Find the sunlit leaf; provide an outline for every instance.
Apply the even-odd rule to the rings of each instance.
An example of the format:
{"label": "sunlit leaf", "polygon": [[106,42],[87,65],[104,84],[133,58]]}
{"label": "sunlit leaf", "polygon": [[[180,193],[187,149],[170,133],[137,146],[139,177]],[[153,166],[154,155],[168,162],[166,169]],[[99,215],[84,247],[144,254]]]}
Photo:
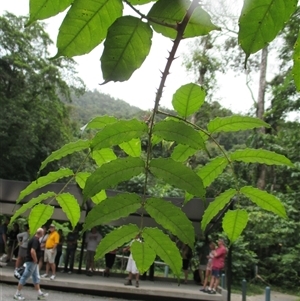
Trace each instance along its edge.
{"label": "sunlit leaf", "polygon": [[56,195],[56,193],[52,192],[46,192],[48,193],[44,193],[35,198],[29,199],[31,200],[21,206],[14,214],[11,218],[10,220],[10,224],[12,224],[18,217],[37,204],[38,204],[41,202],[50,198],[54,198]]}
{"label": "sunlit leaf", "polygon": [[121,182],[128,180],[137,175],[144,172],[145,166],[145,162],[139,158],[127,157],[125,158],[119,158],[111,162],[105,164],[100,167],[88,178],[85,186],[83,192],[85,199],[92,197],[104,189],[110,188]]}
{"label": "sunlit leaf", "polygon": [[85,128],[86,129],[101,129],[107,125],[108,124],[114,123],[118,121],[119,120],[115,117],[111,116],[104,115],[106,116],[98,116],[94,118],[89,122],[87,124]]}
{"label": "sunlit leaf", "polygon": [[171,157],[174,161],[181,162],[185,162],[186,160],[197,152],[197,150],[192,148],[188,145],[186,145],[178,144],[174,149],[171,155]]}
{"label": "sunlit leaf", "polygon": [[96,250],[95,259],[103,258],[105,254],[122,246],[126,243],[127,243],[133,239],[137,236],[139,232],[139,228],[135,225],[131,224],[127,225],[125,225],[116,229],[113,230],[104,237],[101,241]]}
{"label": "sunlit leaf", "polygon": [[140,241],[135,240],[132,244],[130,248],[130,252],[131,252],[136,263],[137,267],[138,270],[141,275],[149,269],[151,265],[154,261],[156,256],[156,254],[149,245]]}
{"label": "sunlit leaf", "polygon": [[64,56],[71,57],[88,53],[98,45],[105,39],[108,29],[115,20],[122,15],[123,5],[121,0],[75,0],[72,5],[60,27],[57,42],[58,51],[55,57]]}
{"label": "sunlit leaf", "polygon": [[42,225],[46,224],[49,219],[50,219],[54,212],[54,206],[47,205],[43,204],[39,204],[35,206],[34,206],[29,215],[28,219],[28,223],[30,231],[30,234],[33,235],[35,234],[38,228],[42,227]]}
{"label": "sunlit leaf", "polygon": [[175,93],[173,96],[172,102],[173,108],[177,111],[179,115],[186,119],[189,116],[194,113],[198,111],[204,102],[206,93],[202,87],[196,84],[191,83],[180,87]]}
{"label": "sunlit leaf", "polygon": [[238,150],[234,152],[230,155],[230,159],[234,161],[241,161],[247,163],[259,163],[269,165],[286,165],[291,167],[295,167],[294,166],[290,160],[284,156],[271,151],[266,150],[262,149],[252,149],[248,148],[243,150]]}
{"label": "sunlit leaf", "polygon": [[93,160],[95,161],[98,166],[100,166],[104,164],[105,163],[115,160],[117,157],[113,151],[112,149],[108,148],[104,148],[97,150],[93,150],[92,155]]}
{"label": "sunlit leaf", "polygon": [[204,187],[208,187],[224,170],[228,164],[228,160],[224,157],[218,157],[213,159],[209,162],[197,172],[198,176],[202,179]]}
{"label": "sunlit leaf", "polygon": [[30,0],[29,3],[29,8],[30,18],[27,24],[26,23],[27,26],[35,22],[33,21],[46,19],[56,15],[64,10],[71,5],[74,0]]}
{"label": "sunlit leaf", "polygon": [[251,186],[245,186],[240,189],[240,192],[250,199],[253,202],[262,208],[268,211],[270,211],[284,218],[287,218],[286,212],[284,207],[281,201],[273,195],[272,195],[265,191],[255,188]]}
{"label": "sunlit leaf", "polygon": [[167,234],[165,234],[160,230],[156,228],[144,228],[142,235],[144,240],[155,252],[159,256],[163,262],[169,266],[173,273],[179,279],[181,274],[182,268],[182,258],[180,253],[175,243],[171,240]]}
{"label": "sunlit leaf", "polygon": [[154,220],[177,237],[184,243],[188,244],[192,248],[194,247],[195,233],[194,228],[191,221],[187,217],[186,215],[181,209],[170,202],[163,200],[165,199],[153,198],[148,198],[145,205],[145,209]]}
{"label": "sunlit leaf", "polygon": [[63,212],[65,213],[73,228],[76,226],[80,218],[80,208],[77,199],[72,194],[68,193],[61,193],[63,194],[59,194],[56,198],[57,201],[61,207]]}
{"label": "sunlit leaf", "polygon": [[246,54],[246,59],[251,55],[249,54],[254,53],[268,45],[268,43],[272,41],[284,26],[296,8],[298,0],[245,0],[239,20],[239,28],[238,39],[239,43]]}
{"label": "sunlit leaf", "polygon": [[109,197],[104,200],[100,203],[91,209],[87,216],[83,227],[83,231],[85,231],[99,225],[107,224],[112,221],[116,220],[120,218],[129,216],[131,213],[135,213],[141,206],[142,201],[141,197],[136,194],[132,193],[122,193],[113,197]]}
{"label": "sunlit leaf", "polygon": [[151,2],[155,2],[158,0],[129,0],[127,1],[133,5],[141,5],[146,4]]}
{"label": "sunlit leaf", "polygon": [[58,150],[55,151],[43,161],[39,170],[39,172],[46,167],[47,164],[55,160],[58,160],[70,154],[81,151],[85,149],[89,148],[90,143],[91,142],[87,140],[83,140],[79,139],[79,140],[67,144],[62,147]]}
{"label": "sunlit leaf", "polygon": [[222,117],[218,117],[210,121],[208,125],[208,129],[210,133],[221,132],[232,132],[244,130],[248,130],[256,128],[264,127],[268,128],[271,126],[259,118],[257,118],[246,116],[242,116],[234,115],[232,116]]}
{"label": "sunlit leaf", "polygon": [[60,179],[65,177],[69,177],[74,175],[73,170],[63,168],[57,171],[48,173],[47,175],[39,178],[35,181],[30,183],[25,189],[20,192],[19,196],[16,201],[18,203],[26,196],[30,194],[36,190],[54,182],[55,182]]}
{"label": "sunlit leaf", "polygon": [[230,210],[226,212],[222,221],[222,227],[227,236],[231,242],[232,243],[236,241],[239,237],[245,228],[248,222],[248,214],[245,210],[239,209],[235,210]]}
{"label": "sunlit leaf", "polygon": [[215,198],[209,205],[205,211],[203,217],[202,216],[201,227],[203,231],[204,231],[207,226],[216,215],[229,203],[232,198],[237,192],[235,189],[230,188]]}
{"label": "sunlit leaf", "polygon": [[294,47],[294,52],[293,59],[294,63],[293,67],[292,72],[294,79],[295,84],[298,91],[299,93],[300,91],[300,32],[299,32],[297,40]]}
{"label": "sunlit leaf", "polygon": [[127,142],[122,142],[124,143],[119,144],[120,148],[127,154],[133,157],[139,157],[141,154],[141,141],[138,137]]}
{"label": "sunlit leaf", "polygon": [[124,16],[117,19],[109,28],[104,45],[104,50],[101,59],[101,67],[105,83],[111,81],[124,81],[129,79],[135,70],[140,67],[149,53],[152,42],[152,30],[149,24],[144,22],[139,18],[131,16]]}
{"label": "sunlit leaf", "polygon": [[167,183],[174,186],[184,190],[196,196],[204,197],[205,192],[201,178],[191,169],[178,162],[176,162],[170,158],[165,159],[165,158],[152,159],[149,166],[150,168],[150,172],[155,176],[163,180]]}
{"label": "sunlit leaf", "polygon": [[190,201],[192,199],[193,199],[194,196],[191,194],[187,192],[185,192],[185,194],[184,205]]}
{"label": "sunlit leaf", "polygon": [[120,120],[117,122],[106,126],[99,132],[97,134],[94,138],[91,145],[92,149],[95,150],[121,144],[121,143],[130,141],[134,138],[140,138],[143,134],[147,133],[148,128],[145,122],[139,121],[136,118],[131,120]]}

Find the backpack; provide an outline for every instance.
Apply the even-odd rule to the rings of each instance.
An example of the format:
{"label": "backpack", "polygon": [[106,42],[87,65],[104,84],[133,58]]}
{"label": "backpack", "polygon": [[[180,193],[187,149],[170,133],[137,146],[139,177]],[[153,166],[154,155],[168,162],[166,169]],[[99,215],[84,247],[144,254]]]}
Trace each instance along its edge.
{"label": "backpack", "polygon": [[24,265],[20,267],[15,269],[14,272],[14,277],[19,280],[20,280],[20,279],[22,276],[25,270],[25,265]]}

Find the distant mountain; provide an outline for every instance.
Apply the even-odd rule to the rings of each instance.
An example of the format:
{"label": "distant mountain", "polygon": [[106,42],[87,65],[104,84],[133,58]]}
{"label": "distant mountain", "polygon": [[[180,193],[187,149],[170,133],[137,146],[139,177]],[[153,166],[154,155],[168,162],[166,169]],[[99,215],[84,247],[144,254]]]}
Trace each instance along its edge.
{"label": "distant mountain", "polygon": [[133,106],[122,100],[113,98],[109,95],[101,93],[96,90],[92,91],[87,91],[82,95],[78,97],[74,95],[72,98],[72,103],[66,104],[71,110],[71,118],[75,121],[81,124],[85,124],[93,118],[97,116],[107,115],[117,117],[117,118],[128,119],[133,117],[142,118],[146,113],[146,112],[137,107]]}

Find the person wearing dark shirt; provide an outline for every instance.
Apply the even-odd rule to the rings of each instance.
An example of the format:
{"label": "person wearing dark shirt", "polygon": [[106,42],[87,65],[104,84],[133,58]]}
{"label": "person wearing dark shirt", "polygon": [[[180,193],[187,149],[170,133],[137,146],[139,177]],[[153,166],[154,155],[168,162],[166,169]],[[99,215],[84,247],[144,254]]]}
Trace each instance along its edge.
{"label": "person wearing dark shirt", "polygon": [[[72,230],[74,231],[68,233],[66,240],[66,249],[65,262],[65,266],[63,272],[68,272],[69,274],[73,273],[73,269],[75,257],[75,254],[77,247],[78,234],[76,229]],[[69,269],[68,271],[68,266],[70,263]]]}
{"label": "person wearing dark shirt", "polygon": [[20,231],[18,223],[14,223],[13,226],[12,230],[8,233],[8,240],[9,238],[8,245],[8,249],[7,253],[9,257],[10,260],[14,257],[12,256],[17,257],[18,255],[18,244],[17,235],[18,235]]}
{"label": "person wearing dark shirt", "polygon": [[36,233],[34,237],[31,238],[28,242],[27,251],[25,259],[25,270],[19,281],[16,293],[14,296],[14,300],[23,300],[26,298],[22,296],[21,291],[27,280],[32,276],[32,281],[34,286],[38,293],[37,300],[44,300],[49,295],[41,291],[40,286],[40,277],[39,273],[38,264],[40,252],[40,244],[39,240],[43,235],[43,229],[39,228]]}
{"label": "person wearing dark shirt", "polygon": [[8,229],[7,227],[10,221],[11,220],[7,217],[6,217],[4,222],[1,226],[0,224],[0,255],[1,257],[4,253],[5,254],[7,246],[7,233]]}

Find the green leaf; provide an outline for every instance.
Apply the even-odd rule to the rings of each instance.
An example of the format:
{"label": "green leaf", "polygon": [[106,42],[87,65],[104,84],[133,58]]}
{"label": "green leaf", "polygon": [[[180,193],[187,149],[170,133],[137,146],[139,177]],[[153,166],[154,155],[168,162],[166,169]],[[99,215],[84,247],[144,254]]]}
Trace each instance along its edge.
{"label": "green leaf", "polygon": [[187,117],[194,113],[198,111],[203,104],[205,99],[206,94],[204,89],[200,86],[196,84],[191,83],[182,86],[177,90],[173,96],[172,102],[173,108],[177,111],[179,115],[186,119],[187,119]]}
{"label": "green leaf", "polygon": [[59,30],[57,41],[57,45],[58,51],[55,57],[64,56],[71,57],[88,53],[103,41],[106,36],[108,29],[115,20],[122,15],[123,5],[121,0],[99,0],[95,1],[91,0],[75,0],[62,23]]}
{"label": "green leaf", "polygon": [[129,0],[127,1],[133,5],[141,5],[146,4],[151,2],[155,2],[158,0]]}
{"label": "green leaf", "polygon": [[191,222],[186,215],[181,209],[170,202],[163,200],[165,199],[153,198],[149,198],[146,202],[145,209],[149,214],[155,221],[180,239],[181,242],[188,244],[192,248],[194,247],[195,233],[194,228]]}
{"label": "green leaf", "polygon": [[194,196],[193,195],[188,193],[189,192],[185,192],[185,194],[184,205],[188,203],[191,199],[193,199]]}
{"label": "green leaf", "polygon": [[190,157],[194,155],[197,151],[198,150],[194,149],[187,145],[183,145],[179,144],[174,149],[171,155],[171,158],[175,161],[180,162],[184,162]]}
{"label": "green leaf", "polygon": [[107,198],[106,192],[105,190],[101,190],[101,191],[91,198],[91,200],[92,200],[94,204],[98,204]]}
{"label": "green leaf", "polygon": [[141,275],[148,270],[154,261],[156,256],[156,254],[149,245],[140,241],[135,240],[132,244],[130,248],[130,253],[131,251],[134,260],[135,260],[137,267],[138,270]]}
{"label": "green leaf", "polygon": [[33,198],[29,201],[21,206],[14,214],[11,218],[10,220],[10,224],[12,224],[18,217],[37,204],[38,204],[44,200],[46,200],[50,198],[54,198],[56,195],[56,193],[52,192],[46,192],[48,193],[44,193],[35,198]]}
{"label": "green leaf", "polygon": [[235,189],[230,188],[215,198],[209,205],[205,211],[201,222],[201,227],[203,231],[205,230],[207,226],[216,215],[229,203],[231,199],[237,192]]}
{"label": "green leaf", "polygon": [[77,200],[72,194],[68,193],[62,193],[56,197],[56,199],[63,211],[65,213],[73,228],[74,229],[78,222],[80,218],[80,211],[81,211]]}
{"label": "green leaf", "polygon": [[28,222],[31,236],[35,234],[38,228],[47,223],[48,220],[50,219],[54,212],[54,206],[47,205],[43,204],[39,204],[35,206],[34,206],[30,213],[30,214],[28,218]]}
{"label": "green leaf", "polygon": [[141,155],[141,141],[138,137],[127,142],[122,142],[124,143],[119,144],[120,148],[128,155],[134,157],[140,157]]}
{"label": "green leaf", "polygon": [[272,195],[265,191],[249,186],[245,186],[240,189],[240,192],[250,199],[253,202],[262,208],[266,210],[274,213],[284,218],[287,218],[286,212],[284,207],[281,201],[273,195]]}
{"label": "green leaf", "polygon": [[119,120],[118,122],[108,125],[99,132],[97,134],[94,138],[91,145],[92,149],[95,150],[121,144],[123,142],[127,142],[135,138],[139,138],[149,130],[145,122],[138,121],[136,118],[131,120]]}
{"label": "green leaf", "polygon": [[89,122],[88,123],[85,128],[86,129],[101,129],[105,127],[106,125],[114,123],[118,121],[119,120],[115,117],[111,116],[106,116],[100,116],[96,117]]}
{"label": "green leaf", "polygon": [[222,30],[217,26],[212,23],[210,15],[200,6],[198,6],[194,11],[189,21],[184,33],[184,38],[196,37],[201,36],[207,35],[210,32],[214,30]]}
{"label": "green leaf", "polygon": [[238,39],[239,43],[246,54],[246,61],[250,54],[254,53],[268,45],[282,29],[296,8],[298,0],[245,0],[239,21],[239,28]]}
{"label": "green leaf", "polygon": [[92,156],[93,160],[95,161],[98,166],[100,166],[111,161],[115,160],[117,157],[113,151],[112,149],[108,148],[102,148],[104,149],[94,150],[93,149]]}
{"label": "green leaf", "polygon": [[293,163],[287,158],[284,156],[271,151],[266,150],[262,149],[252,149],[248,148],[243,150],[238,150],[234,152],[230,155],[230,159],[234,161],[240,161],[248,163],[257,163],[269,165],[286,165],[292,167],[294,167]]}
{"label": "green leaf", "polygon": [[131,16],[125,16],[117,19],[108,30],[107,36],[104,45],[104,50],[101,59],[101,66],[105,83],[111,81],[120,81],[120,82],[128,80],[136,69],[140,67],[149,53],[152,42],[152,30],[149,24],[145,23],[139,18]]}
{"label": "green leaf", "polygon": [[80,140],[82,139],[78,140],[79,141],[69,143],[65,145],[61,148],[60,149],[55,151],[43,161],[39,170],[39,172],[46,167],[47,164],[55,160],[58,160],[70,154],[81,151],[85,149],[89,148],[90,142],[87,140]]}
{"label": "green leaf", "polygon": [[140,230],[137,226],[132,224],[129,224],[115,229],[109,233],[103,238],[98,246],[96,251],[95,258],[96,260],[103,257],[107,253],[122,246],[130,241],[138,235]]}
{"label": "green leaf", "polygon": [[135,213],[141,206],[142,201],[141,197],[136,194],[132,193],[122,193],[112,197],[110,197],[104,200],[96,206],[89,212],[87,216],[83,227],[83,231],[85,231],[99,225],[107,224],[112,221],[121,218],[129,216],[131,213]]}
{"label": "green leaf", "polygon": [[231,210],[227,211],[223,218],[222,225],[224,231],[231,242],[232,243],[236,241],[239,237],[245,228],[248,222],[248,214],[245,210],[239,209],[237,210]]}
{"label": "green leaf", "polygon": [[119,158],[111,162],[105,164],[100,167],[88,178],[85,186],[83,192],[85,200],[92,197],[101,191],[101,190],[113,187],[120,182],[128,180],[144,172],[145,168],[145,162],[139,158],[127,157],[125,158]]}
{"label": "green leaf", "polygon": [[48,173],[47,175],[39,178],[35,181],[29,184],[25,189],[21,191],[19,196],[16,201],[18,203],[26,196],[30,194],[36,190],[54,182],[55,182],[60,179],[65,177],[69,177],[74,175],[73,170],[63,168],[57,171]]}
{"label": "green leaf", "polygon": [[210,133],[222,132],[232,132],[244,130],[249,130],[255,128],[265,127],[270,128],[270,125],[258,118],[251,117],[247,116],[243,116],[233,115],[234,116],[222,117],[218,117],[209,122],[208,127],[208,129]]}
{"label": "green leaf", "polygon": [[170,158],[165,159],[165,158],[152,159],[149,166],[150,168],[150,172],[155,176],[163,180],[167,183],[174,186],[184,190],[194,195],[195,196],[204,197],[205,192],[201,178],[192,170],[185,166],[180,163],[176,162]]}
{"label": "green leaf", "polygon": [[56,15],[64,10],[71,5],[74,0],[30,0],[29,2],[30,18],[26,26],[28,26],[37,20],[41,20],[49,18]]}
{"label": "green leaf", "polygon": [[181,274],[182,268],[182,258],[180,253],[175,243],[171,240],[167,234],[165,234],[160,230],[156,228],[145,228],[142,233],[144,240],[155,252],[161,259],[164,262],[168,265],[172,271],[177,277],[179,279]]}
{"label": "green leaf", "polygon": [[205,146],[204,142],[199,134],[199,132],[195,130],[190,126],[180,121],[175,121],[170,119],[168,120],[164,120],[159,122],[155,124],[153,130],[153,134],[162,138],[169,141],[175,141],[181,144],[188,145],[195,149],[203,149]]}
{"label": "green leaf", "polygon": [[293,67],[292,72],[294,79],[295,85],[298,92],[300,92],[300,32],[299,32],[297,40],[294,46],[294,52],[293,59],[294,63]]}
{"label": "green leaf", "polygon": [[204,187],[208,187],[224,170],[228,164],[228,160],[224,157],[216,157],[209,162],[197,172],[198,176],[202,179]]}

